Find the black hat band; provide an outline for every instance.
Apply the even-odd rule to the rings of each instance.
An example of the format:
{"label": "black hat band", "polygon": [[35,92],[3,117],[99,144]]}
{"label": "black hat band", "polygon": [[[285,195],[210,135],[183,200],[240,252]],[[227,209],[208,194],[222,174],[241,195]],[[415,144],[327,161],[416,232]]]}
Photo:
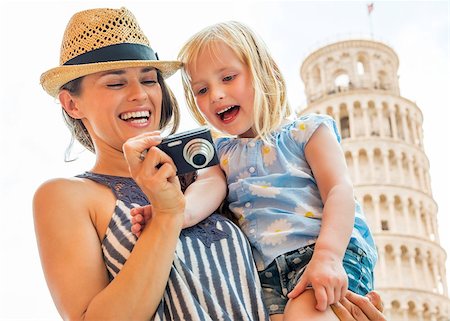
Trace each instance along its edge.
{"label": "black hat band", "polygon": [[145,45],[132,43],[121,43],[119,44],[115,44],[92,50],[77,56],[64,63],[64,65],[78,65],[103,62],[135,60],[159,60],[156,52],[155,52],[149,47]]}

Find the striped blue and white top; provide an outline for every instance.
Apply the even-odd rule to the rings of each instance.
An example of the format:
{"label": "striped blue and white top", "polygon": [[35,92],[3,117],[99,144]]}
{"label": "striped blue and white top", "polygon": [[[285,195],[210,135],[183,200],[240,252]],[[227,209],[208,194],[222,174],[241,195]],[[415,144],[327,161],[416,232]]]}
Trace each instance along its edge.
{"label": "striped blue and white top", "polygon": [[[270,320],[263,304],[261,288],[249,245],[244,235],[233,223],[222,216],[215,213],[195,226],[182,230],[178,243],[165,292],[156,313],[151,320],[249,320]],[[148,204],[147,198],[132,178],[103,175],[87,172],[77,177],[90,179],[96,182],[110,187],[117,199],[114,212],[102,244],[104,259],[111,280],[118,274],[125,263],[136,241],[136,237],[131,231],[130,208]]]}

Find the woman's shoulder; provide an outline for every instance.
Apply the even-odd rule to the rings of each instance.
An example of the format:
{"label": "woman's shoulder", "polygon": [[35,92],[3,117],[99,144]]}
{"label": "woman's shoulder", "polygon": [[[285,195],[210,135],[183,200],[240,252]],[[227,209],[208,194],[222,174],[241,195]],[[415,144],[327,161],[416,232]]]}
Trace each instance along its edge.
{"label": "woman's shoulder", "polygon": [[82,211],[84,204],[88,203],[90,198],[94,195],[98,194],[93,183],[86,179],[72,177],[74,178],[56,178],[50,179],[42,183],[37,189],[34,195],[33,204],[35,213],[45,212],[49,213],[60,210],[66,212],[76,208]]}
{"label": "woman's shoulder", "polygon": [[75,177],[69,178],[53,178],[46,181],[41,184],[37,189],[35,194],[38,195],[44,194],[43,195],[49,194],[49,196],[55,195],[71,194],[75,192],[81,192],[85,189],[87,184],[87,180],[81,178]]}
{"label": "woman's shoulder", "polygon": [[73,230],[78,229],[82,229],[82,231],[93,226],[98,236],[102,238],[110,221],[116,203],[116,199],[109,188],[86,178],[72,177],[74,178],[55,178],[46,181],[39,186],[36,191],[33,200],[33,213],[35,226],[46,229],[46,226],[57,224],[62,231],[64,226],[68,226]]}

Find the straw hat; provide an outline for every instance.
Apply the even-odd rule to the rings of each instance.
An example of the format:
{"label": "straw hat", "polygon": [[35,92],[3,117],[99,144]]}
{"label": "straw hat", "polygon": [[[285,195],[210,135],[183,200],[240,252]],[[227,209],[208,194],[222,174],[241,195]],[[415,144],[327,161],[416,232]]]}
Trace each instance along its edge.
{"label": "straw hat", "polygon": [[60,55],[60,66],[49,70],[41,75],[40,81],[45,91],[53,97],[57,96],[62,85],[79,77],[102,71],[130,67],[151,66],[160,70],[164,78],[171,76],[182,66],[181,62],[175,61],[160,61],[151,47],[147,38],[139,26],[135,17],[128,9],[123,7],[119,9],[104,8],[82,11],[73,15],[66,28],[63,38]]}

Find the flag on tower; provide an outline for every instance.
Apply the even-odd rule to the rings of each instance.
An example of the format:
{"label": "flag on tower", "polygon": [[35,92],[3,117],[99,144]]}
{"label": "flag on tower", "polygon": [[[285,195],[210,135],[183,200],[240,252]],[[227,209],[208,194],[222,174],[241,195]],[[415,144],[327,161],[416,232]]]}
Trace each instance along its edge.
{"label": "flag on tower", "polygon": [[367,6],[368,14],[370,15],[374,8],[374,3],[369,3],[371,4],[367,4]]}

